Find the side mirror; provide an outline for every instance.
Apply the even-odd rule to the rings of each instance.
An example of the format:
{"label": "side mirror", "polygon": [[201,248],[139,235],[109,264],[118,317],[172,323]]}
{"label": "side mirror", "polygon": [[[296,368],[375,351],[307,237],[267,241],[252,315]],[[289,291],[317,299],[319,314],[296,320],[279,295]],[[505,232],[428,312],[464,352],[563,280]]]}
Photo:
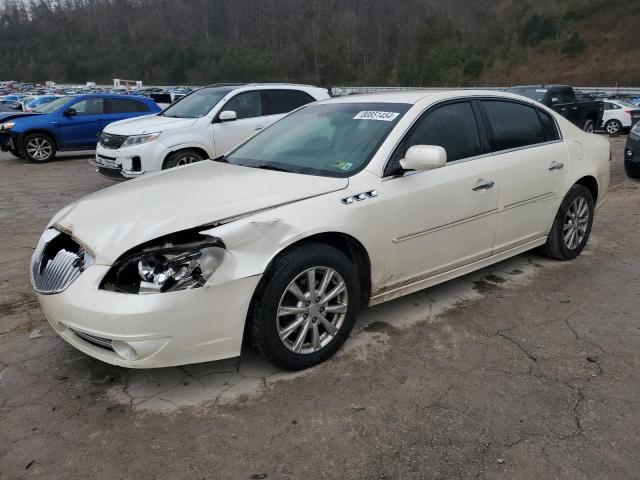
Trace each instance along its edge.
{"label": "side mirror", "polygon": [[70,107],[70,108],[65,109],[64,113],[62,113],[66,116],[76,116],[77,114],[76,110],[75,109]]}
{"label": "side mirror", "polygon": [[220,112],[219,117],[218,117],[220,122],[224,122],[233,121],[237,119],[237,115],[235,111],[228,110]]}
{"label": "side mirror", "polygon": [[447,159],[447,155],[445,149],[439,146],[429,145],[414,145],[407,150],[404,159],[400,160],[401,167],[406,170],[425,171],[440,168],[446,165]]}

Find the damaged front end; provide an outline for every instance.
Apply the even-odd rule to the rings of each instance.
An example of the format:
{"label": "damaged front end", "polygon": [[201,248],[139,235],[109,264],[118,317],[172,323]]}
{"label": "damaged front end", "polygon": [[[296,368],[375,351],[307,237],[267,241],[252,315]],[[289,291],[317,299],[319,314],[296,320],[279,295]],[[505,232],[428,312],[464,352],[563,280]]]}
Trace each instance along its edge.
{"label": "damaged front end", "polygon": [[221,264],[226,253],[226,247],[220,238],[203,235],[197,232],[198,229],[191,229],[148,242],[127,252],[118,259],[99,285],[102,290],[133,294],[147,294],[171,292],[202,287],[218,268]]}

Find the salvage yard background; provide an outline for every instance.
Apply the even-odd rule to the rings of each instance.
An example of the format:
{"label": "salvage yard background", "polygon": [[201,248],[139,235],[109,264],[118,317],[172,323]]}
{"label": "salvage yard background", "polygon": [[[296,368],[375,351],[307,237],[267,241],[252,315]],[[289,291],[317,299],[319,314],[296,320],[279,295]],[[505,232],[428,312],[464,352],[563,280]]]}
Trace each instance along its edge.
{"label": "salvage yard background", "polygon": [[625,178],[622,165],[624,137],[612,138],[613,156],[611,197],[596,218],[591,239],[584,253],[575,261],[559,264],[530,252],[458,280],[365,311],[341,354],[311,370],[296,374],[280,372],[248,350],[234,360],[158,370],[127,370],[103,364],[68,346],[49,329],[30,289],[27,266],[38,237],[54,212],[69,202],[112,183],[98,176],[83,155],[66,155],[49,164],[36,165],[1,154],[0,159],[0,266],[0,480],[35,478],[148,479],[207,478],[261,479],[344,478],[634,479],[640,470],[640,386],[638,382],[640,327],[638,316],[640,260],[634,253],[640,241],[640,217],[637,210],[640,183]]}

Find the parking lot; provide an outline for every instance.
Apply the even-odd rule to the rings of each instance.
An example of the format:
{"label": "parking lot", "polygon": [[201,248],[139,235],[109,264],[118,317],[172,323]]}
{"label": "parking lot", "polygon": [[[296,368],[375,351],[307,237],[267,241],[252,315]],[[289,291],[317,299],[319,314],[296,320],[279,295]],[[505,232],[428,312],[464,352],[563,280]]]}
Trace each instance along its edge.
{"label": "parking lot", "polygon": [[49,328],[30,288],[28,270],[30,254],[50,217],[65,204],[114,183],[96,174],[84,154],[62,155],[55,162],[39,165],[0,154],[0,246],[0,479],[37,478],[145,479],[384,478],[421,479],[467,478],[508,479],[573,478],[580,479],[637,478],[640,466],[640,389],[637,374],[640,364],[640,319],[638,315],[640,263],[636,250],[640,242],[640,183],[626,178],[622,166],[623,137],[611,138],[613,155],[610,199],[596,216],[590,242],[582,255],[572,262],[558,263],[530,252],[473,274],[365,311],[342,352],[328,361],[303,373],[282,373],[248,349],[239,359],[158,370],[128,370],[103,364],[68,346]]}

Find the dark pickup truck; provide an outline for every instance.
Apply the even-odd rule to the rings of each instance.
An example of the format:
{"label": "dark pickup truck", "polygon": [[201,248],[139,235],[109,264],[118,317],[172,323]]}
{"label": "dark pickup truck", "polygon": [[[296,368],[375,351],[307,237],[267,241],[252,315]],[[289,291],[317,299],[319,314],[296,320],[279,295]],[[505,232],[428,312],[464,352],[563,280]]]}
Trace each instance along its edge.
{"label": "dark pickup truck", "polygon": [[535,85],[531,86],[515,86],[507,89],[506,92],[522,95],[537,101],[556,111],[577,126],[587,132],[593,132],[601,123],[604,110],[604,103],[601,101],[577,101],[575,92],[571,86],[557,85]]}

